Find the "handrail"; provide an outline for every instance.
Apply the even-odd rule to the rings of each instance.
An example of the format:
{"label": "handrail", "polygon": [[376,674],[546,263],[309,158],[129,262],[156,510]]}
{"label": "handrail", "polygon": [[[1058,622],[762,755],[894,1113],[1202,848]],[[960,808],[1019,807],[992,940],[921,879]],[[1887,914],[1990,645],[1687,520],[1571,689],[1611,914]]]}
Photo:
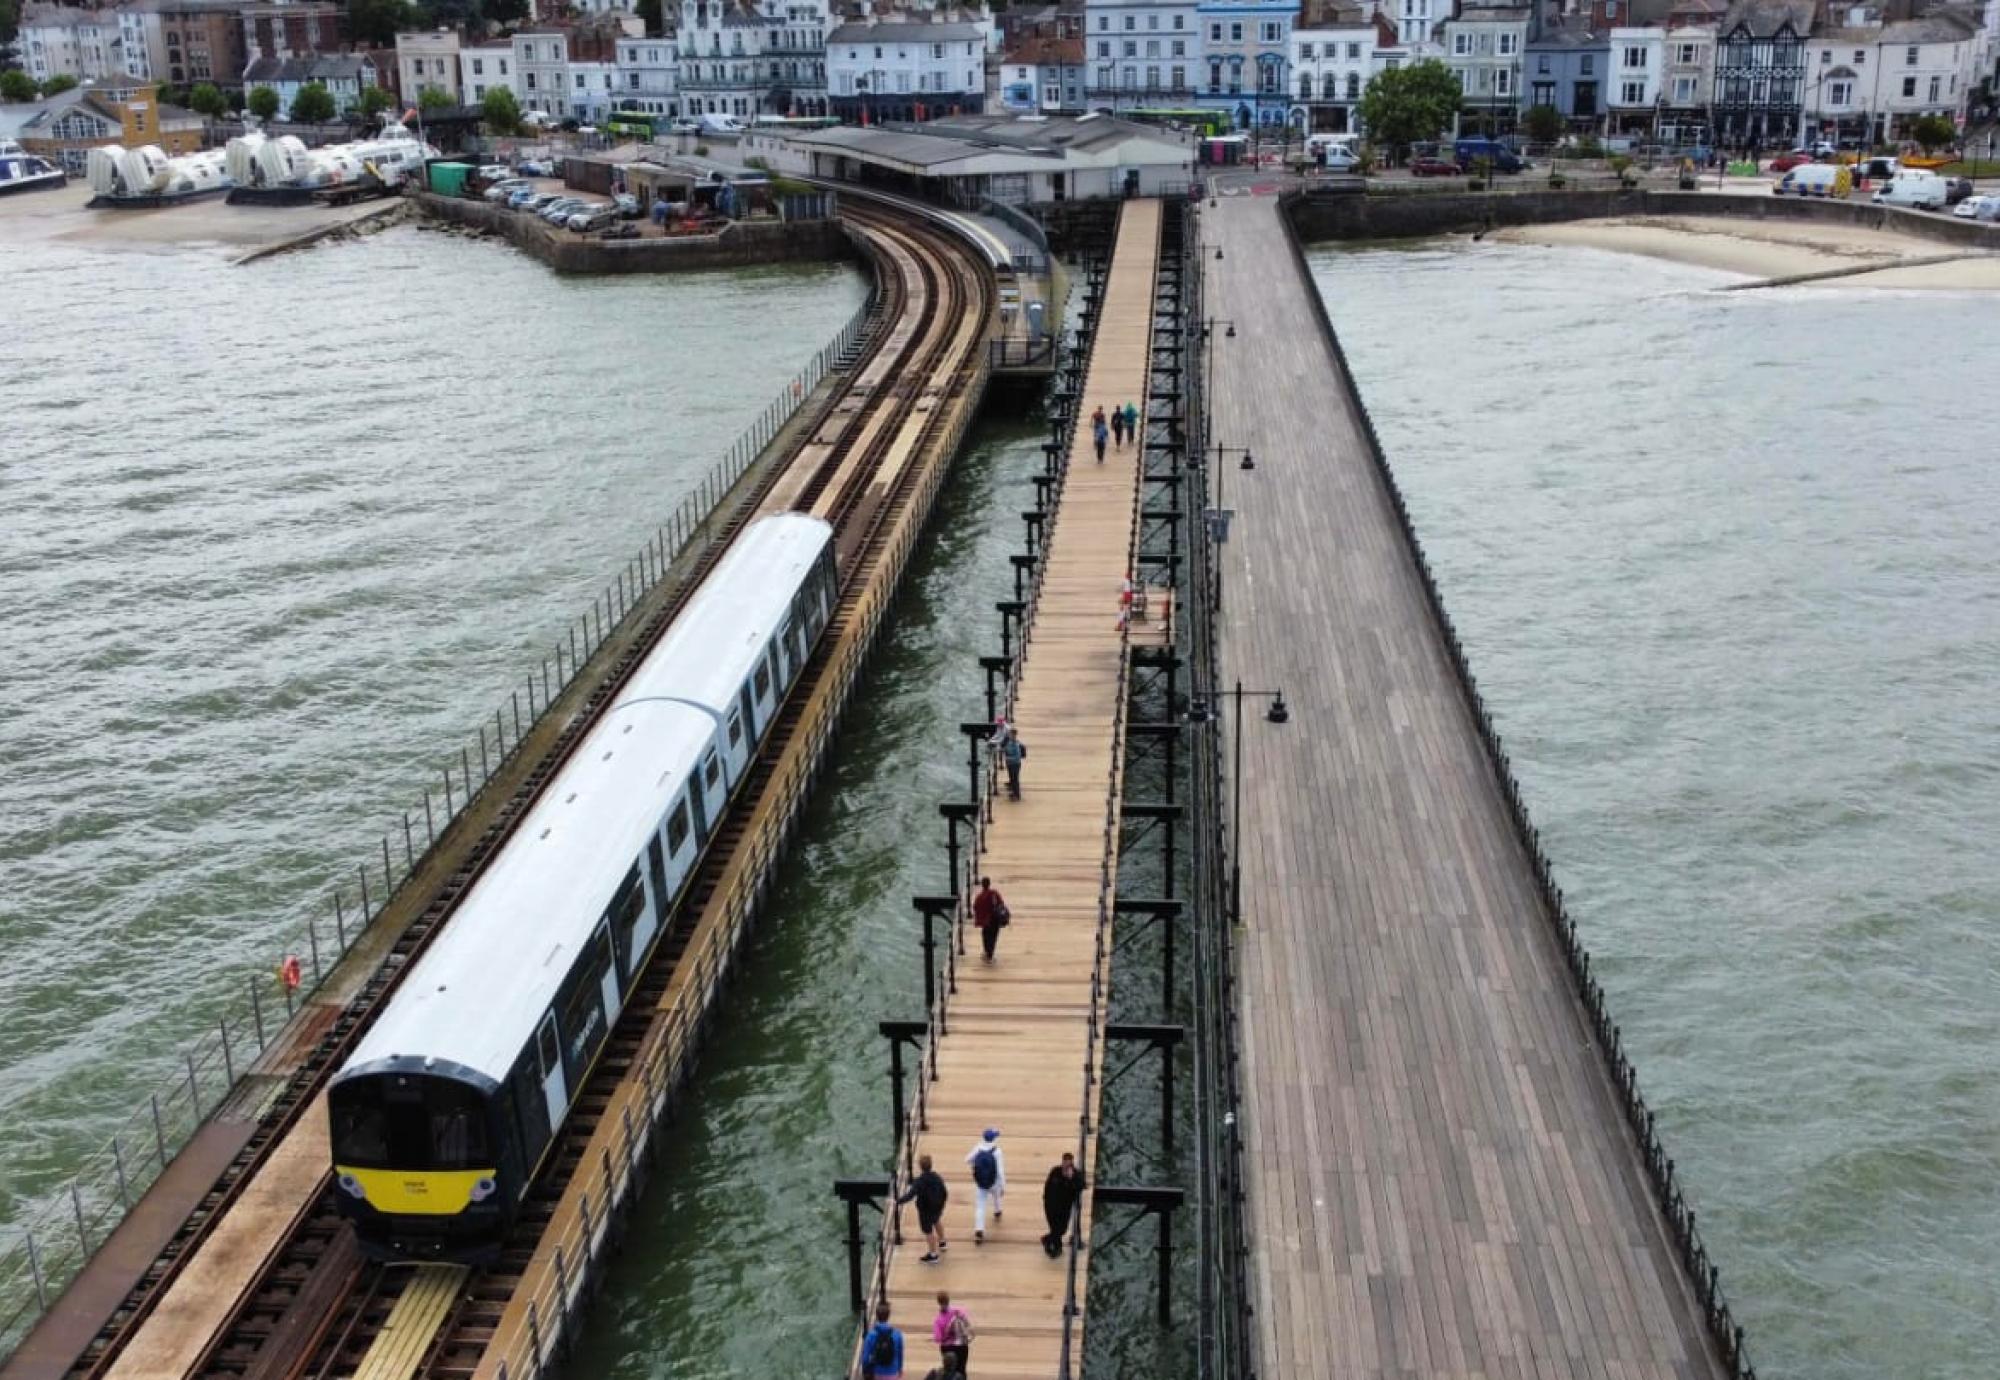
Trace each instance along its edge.
{"label": "handrail", "polygon": [[[1655,1117],[1639,1090],[1637,1074],[1623,1047],[1621,1027],[1611,1019],[1604,990],[1591,971],[1591,957],[1582,942],[1511,767],[1511,760],[1490,715],[1379,436],[1321,296],[1309,290],[1316,317],[1363,427],[1370,458],[1390,501],[1430,609],[1520,844],[1532,867],[1543,910],[1564,957],[1573,990],[1588,1016],[1598,1049],[1622,1105],[1661,1214],[1678,1249],[1679,1258],[1722,1361],[1737,1380],[1756,1380],[1745,1346],[1744,1329],[1736,1323],[1713,1262],[1679,1182],[1675,1164],[1658,1137]],[[1280,201],[1280,217],[1297,271],[1310,290],[1315,283],[1291,219],[1292,197]]]}
{"label": "handrail", "polygon": [[[172,1077],[120,1125],[103,1148],[87,1156],[71,1179],[9,1230],[11,1238],[0,1250],[0,1356],[11,1350],[213,1111],[272,1044],[283,1050],[300,1029],[293,1022],[372,922],[402,898],[413,877],[421,878],[460,820],[545,722],[593,659],[697,543],[705,551],[720,535],[715,517],[751,465],[867,334],[883,303],[879,290],[871,289],[868,299],[747,428],[556,643],[534,673],[493,712],[494,733],[478,729],[476,762],[470,743],[442,768],[441,801],[426,787],[420,806],[403,811],[399,828],[381,837],[379,851],[358,867],[354,911],[340,883],[323,906],[332,912],[331,934],[321,934],[328,917],[319,909],[275,951],[298,959],[299,986],[294,990],[279,980],[277,994],[265,996],[269,971],[245,975],[248,1000],[218,1018],[216,1029],[184,1050]],[[426,843],[414,842],[420,826]]]}

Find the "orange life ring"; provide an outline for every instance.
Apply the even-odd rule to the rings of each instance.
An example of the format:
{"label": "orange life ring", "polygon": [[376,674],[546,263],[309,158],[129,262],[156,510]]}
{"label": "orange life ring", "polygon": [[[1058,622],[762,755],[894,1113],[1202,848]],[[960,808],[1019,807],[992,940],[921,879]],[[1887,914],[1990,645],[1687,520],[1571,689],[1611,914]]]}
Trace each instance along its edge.
{"label": "orange life ring", "polygon": [[295,991],[300,987],[302,980],[301,963],[296,955],[287,955],[280,964],[279,975],[281,982],[287,991]]}

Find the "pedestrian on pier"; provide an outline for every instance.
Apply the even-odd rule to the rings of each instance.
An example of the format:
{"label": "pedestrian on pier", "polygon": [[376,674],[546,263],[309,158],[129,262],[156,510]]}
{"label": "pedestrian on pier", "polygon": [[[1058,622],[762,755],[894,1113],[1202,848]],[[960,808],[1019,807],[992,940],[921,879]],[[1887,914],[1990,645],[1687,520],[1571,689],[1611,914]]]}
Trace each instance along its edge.
{"label": "pedestrian on pier", "polygon": [[937,1293],[938,1311],[933,1324],[933,1336],[942,1356],[941,1374],[963,1376],[968,1372],[970,1343],[973,1337],[973,1326],[964,1310],[952,1306],[948,1292],[941,1290]]}
{"label": "pedestrian on pier", "polygon": [[1010,798],[1016,800],[1021,799],[1020,778],[1021,766],[1028,752],[1017,730],[1010,732],[1001,746],[1001,758],[1006,770]]}
{"label": "pedestrian on pier", "polygon": [[875,1322],[863,1340],[861,1351],[861,1374],[869,1380],[901,1380],[904,1363],[904,1335],[888,1323],[891,1313],[889,1302],[878,1303],[875,1312]]}
{"label": "pedestrian on pier", "polygon": [[1060,1255],[1063,1243],[1073,1220],[1076,1206],[1087,1186],[1086,1176],[1076,1164],[1072,1153],[1065,1152],[1057,1166],[1051,1169],[1044,1185],[1042,1196],[1045,1218],[1049,1231],[1042,1239],[1042,1245],[1047,1255],[1053,1258]]}
{"label": "pedestrian on pier", "polygon": [[973,904],[973,923],[980,931],[984,961],[993,962],[999,932],[1010,922],[1011,913],[1000,893],[992,887],[989,878],[982,876],[979,882],[980,890],[976,893]]}
{"label": "pedestrian on pier", "polygon": [[1002,1215],[1002,1203],[1005,1187],[1004,1163],[998,1142],[1000,1133],[996,1127],[985,1128],[982,1138],[967,1155],[966,1161],[971,1168],[975,1189],[974,1239],[976,1245],[983,1244],[985,1219],[989,1206],[997,1225]]}
{"label": "pedestrian on pier", "polygon": [[1110,416],[1110,424],[1114,441],[1118,448],[1122,448],[1125,438],[1125,421],[1123,411],[1115,406]]}
{"label": "pedestrian on pier", "polygon": [[1128,401],[1123,407],[1122,412],[1125,432],[1136,444],[1139,419],[1139,412],[1135,405]]}
{"label": "pedestrian on pier", "polygon": [[929,1249],[921,1258],[924,1263],[937,1263],[943,1250],[949,1248],[942,1230],[942,1219],[949,1193],[945,1180],[934,1170],[932,1158],[926,1154],[919,1158],[919,1174],[912,1180],[908,1189],[896,1200],[900,1204],[914,1201],[920,1226]]}
{"label": "pedestrian on pier", "polygon": [[1101,464],[1104,458],[1108,434],[1108,429],[1101,407],[1093,422],[1093,438],[1097,463]]}
{"label": "pedestrian on pier", "polygon": [[1108,424],[1105,410],[1102,403],[1095,408],[1091,418],[1091,423],[1093,431],[1103,430],[1107,428]]}

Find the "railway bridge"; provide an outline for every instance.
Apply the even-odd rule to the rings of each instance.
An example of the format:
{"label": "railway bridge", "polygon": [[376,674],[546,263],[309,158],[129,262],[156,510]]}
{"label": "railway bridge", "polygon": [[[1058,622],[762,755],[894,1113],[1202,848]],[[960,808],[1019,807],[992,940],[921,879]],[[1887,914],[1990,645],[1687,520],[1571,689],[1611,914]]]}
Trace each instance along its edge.
{"label": "railway bridge", "polygon": [[[1083,337],[1052,393],[1050,436],[980,721],[963,724],[969,798],[947,804],[949,885],[921,898],[928,997],[920,1019],[883,1022],[896,1056],[916,1044],[888,1178],[846,1180],[857,1342],[876,1304],[889,1303],[921,1374],[929,1292],[948,1287],[979,1322],[975,1373],[990,1380],[1065,1380],[1084,1371],[1094,1248],[1147,1213],[1158,1220],[1161,1322],[1171,1314],[1174,1221],[1192,1226],[1198,1285],[1178,1309],[1202,1375],[1743,1377],[1743,1345],[1527,818],[1388,466],[1276,201],[1124,202],[1087,267]],[[599,1259],[639,1190],[708,1017],[990,369],[1005,265],[943,219],[846,199],[878,274],[872,304],[625,572],[514,717],[483,730],[442,813],[408,829],[400,878],[386,843],[372,901],[364,871],[354,936],[310,934],[316,987],[255,1059],[184,1143],[142,1178],[117,1159],[118,1207],[75,1193],[77,1238],[95,1252],[66,1271],[29,1256],[43,1310],[0,1368],[0,1380],[335,1376],[527,1379],[550,1372],[581,1325]],[[324,1081],[542,787],[743,525],[776,510],[814,512],[833,523],[842,581],[833,619],[614,1032],[498,1264],[387,1269],[362,1259],[331,1206]],[[1138,1059],[1162,1052],[1163,1137],[1174,1135],[1173,1087],[1193,1085],[1193,1181],[1098,1184],[1107,1087]],[[929,1263],[897,1198],[926,1154],[965,1188],[965,1154],[991,1124],[1017,1173],[1011,1214]],[[1032,1176],[1067,1151],[1093,1181],[1057,1254],[1044,1251]],[[1162,1024],[1120,1023],[1112,992],[1152,978],[1113,963],[1133,931],[1159,935]],[[990,965],[967,951],[977,877],[990,876],[1021,920]],[[1001,717],[1034,748],[1022,799],[1002,798],[988,738]],[[1129,399],[1144,404],[1137,437],[1097,458],[1085,418]],[[860,1226],[867,1202],[884,1211],[871,1268]],[[1138,839],[1162,840],[1160,864],[1129,868]],[[819,1369],[860,1371],[860,1346]]]}

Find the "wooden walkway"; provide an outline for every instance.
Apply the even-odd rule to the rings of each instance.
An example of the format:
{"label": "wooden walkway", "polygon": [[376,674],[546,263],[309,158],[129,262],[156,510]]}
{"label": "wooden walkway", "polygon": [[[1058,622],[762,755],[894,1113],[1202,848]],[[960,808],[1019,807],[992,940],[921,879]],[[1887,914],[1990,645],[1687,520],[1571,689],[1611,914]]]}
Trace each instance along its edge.
{"label": "wooden walkway", "polygon": [[[1023,800],[996,800],[981,868],[1006,898],[1013,916],[992,966],[982,963],[975,940],[961,966],[928,1103],[929,1130],[919,1138],[917,1153],[931,1155],[952,1189],[944,1225],[950,1246],[940,1264],[924,1264],[913,1211],[904,1212],[905,1244],[890,1259],[888,1287],[894,1322],[906,1335],[906,1376],[921,1376],[940,1359],[929,1334],[938,1289],[947,1289],[977,1327],[970,1372],[984,1380],[1051,1380],[1058,1372],[1069,1261],[1042,1252],[1041,1181],[1063,1152],[1078,1150],[1100,890],[1107,856],[1114,871],[1117,807],[1126,644],[1119,627],[1119,593],[1133,542],[1140,450],[1132,441],[1095,462],[1086,421],[1076,438],[1056,520],[1046,548],[1042,589],[1017,694],[1014,721],[1029,754],[1022,771]],[[1086,382],[1086,407],[1143,403],[1146,393],[1160,214],[1155,201],[1126,203]],[[997,1127],[1010,1184],[1000,1221],[988,1220],[985,1245],[975,1247],[971,1224],[974,1193],[966,1158],[988,1126]],[[1077,1319],[1073,1354],[1080,1365],[1083,1327]],[[1095,1136],[1082,1163],[1094,1169]]]}
{"label": "wooden walkway", "polygon": [[1272,198],[1239,197],[1204,212],[1204,236],[1226,252],[1209,270],[1208,310],[1237,328],[1214,341],[1214,442],[1254,450],[1256,470],[1228,473],[1226,499],[1238,513],[1223,555],[1222,681],[1285,692],[1293,712],[1284,726],[1245,715],[1241,1002],[1258,1373],[1275,1377],[1706,1377],[1718,1374],[1698,1309],[1675,1264],[1621,1111],[1572,991],[1539,898],[1333,356],[1323,339]]}

